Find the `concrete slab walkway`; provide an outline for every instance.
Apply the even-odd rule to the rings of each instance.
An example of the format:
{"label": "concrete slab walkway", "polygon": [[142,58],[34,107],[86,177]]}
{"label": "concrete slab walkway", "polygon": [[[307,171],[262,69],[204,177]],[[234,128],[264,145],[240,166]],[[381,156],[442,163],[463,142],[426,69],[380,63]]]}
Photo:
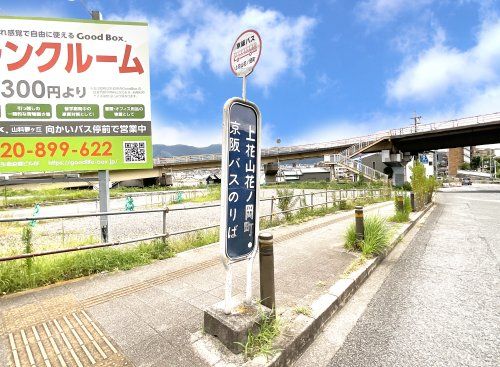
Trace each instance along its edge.
{"label": "concrete slab walkway", "polygon": [[[10,366],[208,366],[219,363],[215,356],[196,348],[195,336],[202,328],[203,309],[221,300],[224,294],[224,270],[219,257],[219,246],[215,244],[179,254],[175,257],[132,270],[100,275],[0,298],[0,364]],[[306,305],[323,293],[326,286],[334,283],[356,257],[342,249],[344,229],[353,221],[353,211],[325,216],[302,224],[271,229],[275,239],[275,271],[278,313],[297,306]],[[242,295],[245,285],[245,265],[239,264],[234,267],[234,296]],[[393,212],[393,202],[370,205],[365,212],[389,217]],[[254,296],[259,297],[258,264],[256,259],[254,269]]]}

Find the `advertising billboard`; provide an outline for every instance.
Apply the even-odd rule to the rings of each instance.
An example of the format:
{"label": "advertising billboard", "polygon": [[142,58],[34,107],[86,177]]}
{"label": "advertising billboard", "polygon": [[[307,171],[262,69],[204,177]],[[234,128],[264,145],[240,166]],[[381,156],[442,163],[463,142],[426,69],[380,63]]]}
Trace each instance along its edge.
{"label": "advertising billboard", "polygon": [[31,172],[134,169],[152,168],[153,162],[152,152],[148,36],[147,23],[140,23],[63,19],[8,17],[0,16],[0,172]]}

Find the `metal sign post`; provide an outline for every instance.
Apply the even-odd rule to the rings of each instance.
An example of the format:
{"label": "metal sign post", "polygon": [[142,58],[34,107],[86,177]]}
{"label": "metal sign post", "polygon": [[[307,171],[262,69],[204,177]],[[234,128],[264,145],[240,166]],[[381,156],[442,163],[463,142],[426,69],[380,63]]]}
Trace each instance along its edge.
{"label": "metal sign post", "polygon": [[238,37],[232,48],[230,59],[231,68],[235,75],[242,78],[242,98],[230,98],[224,106],[223,117],[222,185],[221,196],[221,218],[220,235],[222,259],[226,270],[224,313],[230,314],[232,306],[232,264],[247,259],[245,303],[250,305],[252,297],[252,278],[253,262],[258,249],[260,180],[261,150],[261,116],[259,108],[254,103],[247,101],[247,77],[253,70],[259,59],[261,51],[261,40],[259,34],[252,30],[247,30]]}
{"label": "metal sign post", "polygon": [[[109,170],[98,170],[98,180],[99,202],[99,208],[100,212],[108,212],[109,210],[110,199],[109,182]],[[101,242],[107,243],[110,239],[109,232],[109,225],[107,216],[100,216]],[[90,12],[92,20],[103,20],[102,15],[100,11],[93,10]]]}

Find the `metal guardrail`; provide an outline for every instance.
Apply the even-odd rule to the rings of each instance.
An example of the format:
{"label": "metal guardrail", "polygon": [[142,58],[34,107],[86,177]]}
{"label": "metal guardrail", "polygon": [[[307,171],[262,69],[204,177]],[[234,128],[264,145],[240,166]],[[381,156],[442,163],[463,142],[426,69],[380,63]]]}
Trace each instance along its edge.
{"label": "metal guardrail", "polygon": [[[277,156],[292,153],[309,152],[318,151],[331,148],[350,147],[355,145],[391,137],[431,131],[436,131],[493,122],[500,120],[500,112],[495,113],[475,116],[427,124],[420,124],[416,126],[412,126],[377,132],[373,134],[347,139],[343,139],[327,142],[301,145],[286,147],[275,147],[267,148],[262,150],[262,157]],[[158,165],[181,164],[187,164],[195,162],[212,161],[221,161],[221,154],[208,154],[206,155],[201,155],[181,156],[169,158],[156,158],[154,163]]]}
{"label": "metal guardrail", "polygon": [[[0,262],[10,261],[44,256],[86,250],[117,246],[157,239],[161,239],[165,242],[168,237],[196,232],[219,227],[219,224],[214,225],[173,232],[167,232],[167,213],[177,211],[204,209],[208,208],[219,207],[220,203],[215,204],[203,205],[184,208],[169,208],[128,211],[117,211],[46,216],[7,218],[0,218],[0,224],[5,223],[25,222],[45,220],[70,219],[94,217],[158,213],[162,213],[162,233],[154,234],[149,236],[119,241],[109,242],[44,251],[19,254],[10,256],[0,257]],[[259,200],[262,202],[267,201],[271,201],[270,214],[260,216],[260,218],[270,218],[271,223],[274,217],[302,209],[313,208],[317,206],[324,206],[328,207],[328,204],[334,204],[344,200],[356,200],[362,198],[372,198],[383,197],[392,195],[392,191],[387,188],[381,188],[379,189],[358,189],[336,190],[326,190],[317,192],[297,194],[285,196],[273,197]],[[274,211],[275,203],[281,199],[287,198],[300,197],[305,199],[307,196],[311,198],[310,204],[303,205],[282,211]],[[318,197],[318,195],[325,195],[325,202],[314,203],[314,197]],[[329,195],[333,200],[328,199]]]}

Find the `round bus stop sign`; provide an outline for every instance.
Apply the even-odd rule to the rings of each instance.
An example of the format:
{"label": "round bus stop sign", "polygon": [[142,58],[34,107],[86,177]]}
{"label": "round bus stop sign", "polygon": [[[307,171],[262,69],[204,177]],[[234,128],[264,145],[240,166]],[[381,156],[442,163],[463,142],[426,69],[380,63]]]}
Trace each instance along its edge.
{"label": "round bus stop sign", "polygon": [[231,68],[234,74],[239,77],[243,77],[248,75],[252,72],[260,57],[262,45],[261,39],[259,33],[254,30],[246,30],[238,36],[232,48],[230,59]]}

